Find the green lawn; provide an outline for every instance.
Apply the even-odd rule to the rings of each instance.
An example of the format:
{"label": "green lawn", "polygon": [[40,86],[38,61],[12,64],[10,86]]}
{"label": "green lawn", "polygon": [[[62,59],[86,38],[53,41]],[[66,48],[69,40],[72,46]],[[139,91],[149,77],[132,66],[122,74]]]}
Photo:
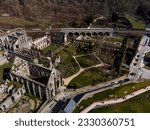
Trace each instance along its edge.
{"label": "green lawn", "polygon": [[122,43],[123,39],[124,38],[114,37],[107,37],[106,36],[105,41],[115,42],[119,42]]}
{"label": "green lawn", "polygon": [[[117,98],[122,97],[135,91],[145,87],[149,85],[150,85],[150,81],[145,81],[143,82],[136,83],[132,83],[125,85],[123,85],[119,87],[112,89],[107,90],[103,92],[98,93],[93,95],[93,97],[86,99],[88,100],[83,100],[75,110],[75,112],[79,112],[81,111],[88,106],[94,102],[99,101],[111,99],[116,97]],[[82,105],[82,109],[80,109],[81,107]],[[125,93],[126,92],[128,93]],[[112,96],[114,97],[111,97]]]}
{"label": "green lawn", "polygon": [[135,97],[125,102],[117,104],[106,106],[100,108],[94,109],[90,112],[97,113],[150,113],[150,99],[148,98],[150,95],[150,91],[146,92],[145,93]]}
{"label": "green lawn", "polygon": [[72,46],[70,46],[64,49],[67,51],[72,55],[76,54],[76,47]]}
{"label": "green lawn", "polygon": [[43,48],[44,53],[48,53],[46,52],[51,51],[53,52],[60,48],[61,46],[57,44],[50,44],[49,46],[44,49]]}
{"label": "green lawn", "polygon": [[69,83],[68,87],[76,87],[76,89],[81,88],[88,85],[95,85],[95,84],[104,82],[112,79],[112,77],[108,75],[101,71],[102,68],[98,67],[97,68],[93,68],[85,71],[80,74],[80,75],[75,78]]}
{"label": "green lawn", "polygon": [[141,21],[131,16],[127,16],[127,18],[131,23],[133,28],[136,29],[144,29],[145,28],[145,24]]}
{"label": "green lawn", "polygon": [[0,66],[0,82],[1,84],[4,80],[3,79],[3,70],[6,68],[11,68],[13,64],[14,63],[10,62],[4,65]]}
{"label": "green lawn", "polygon": [[101,63],[94,54],[92,54],[88,55],[79,57],[76,57],[77,60],[81,67],[83,68],[91,66],[96,65]]}
{"label": "green lawn", "polygon": [[9,86],[13,85],[17,88],[21,88],[23,86],[21,84],[13,80],[9,82],[8,85]]}
{"label": "green lawn", "polygon": [[61,71],[64,78],[66,78],[78,72],[79,70],[79,68],[75,61],[71,55],[69,55],[61,62],[60,62],[59,66],[56,68]]}
{"label": "green lawn", "polygon": [[76,53],[76,48],[72,46],[66,46],[64,49],[60,50],[57,54],[59,54],[61,58],[61,60],[62,60],[68,56],[71,55],[75,55]]}
{"label": "green lawn", "polygon": [[23,94],[31,99],[36,100],[40,100],[41,102],[41,99],[28,93]]}
{"label": "green lawn", "polygon": [[[61,59],[62,62],[67,56],[69,56],[68,52],[64,49],[62,50],[61,50],[56,54],[59,54]],[[65,62],[65,61],[64,60],[64,62]]]}

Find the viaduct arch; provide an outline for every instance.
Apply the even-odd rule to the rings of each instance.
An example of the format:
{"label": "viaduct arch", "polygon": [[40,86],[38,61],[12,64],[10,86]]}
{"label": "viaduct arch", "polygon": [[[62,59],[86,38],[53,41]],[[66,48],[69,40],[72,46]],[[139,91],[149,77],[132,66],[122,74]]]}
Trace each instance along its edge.
{"label": "viaduct arch", "polygon": [[114,29],[112,28],[61,28],[61,31],[59,31],[65,33],[65,42],[67,42],[67,36],[70,35],[74,36],[74,35],[78,36],[82,34],[83,35],[103,35],[112,36],[114,32]]}

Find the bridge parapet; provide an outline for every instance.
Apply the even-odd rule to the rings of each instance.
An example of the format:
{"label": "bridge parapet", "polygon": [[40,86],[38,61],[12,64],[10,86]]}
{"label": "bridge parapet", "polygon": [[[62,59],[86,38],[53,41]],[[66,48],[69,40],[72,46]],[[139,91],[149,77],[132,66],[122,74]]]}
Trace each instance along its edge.
{"label": "bridge parapet", "polygon": [[61,28],[61,32],[63,32],[67,34],[68,33],[95,33],[93,32],[97,33],[101,33],[100,32],[104,33],[108,32],[109,33],[113,33],[114,31],[114,29],[112,28]]}

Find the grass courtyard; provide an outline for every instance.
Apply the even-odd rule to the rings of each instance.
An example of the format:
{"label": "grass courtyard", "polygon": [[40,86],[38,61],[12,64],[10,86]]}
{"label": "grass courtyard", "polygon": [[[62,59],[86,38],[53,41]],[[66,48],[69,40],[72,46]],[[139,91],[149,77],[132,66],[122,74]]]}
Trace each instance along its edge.
{"label": "grass courtyard", "polygon": [[77,57],[76,55],[76,58],[81,67],[84,68],[88,67],[99,64],[101,63],[97,57],[93,54],[88,54],[90,55],[81,56]]}
{"label": "grass courtyard", "polygon": [[11,80],[8,84],[8,86],[14,85],[16,88],[21,88],[23,86],[21,84],[13,80]]}
{"label": "grass courtyard", "polygon": [[107,81],[112,79],[112,77],[107,74],[103,72],[102,73],[102,68],[98,67],[96,68],[92,68],[88,70],[86,70],[80,74],[80,75],[75,78],[69,83],[68,88],[70,88],[75,87],[76,89],[81,88],[88,85],[93,85]]}
{"label": "grass courtyard", "polygon": [[60,70],[64,78],[66,78],[70,76],[71,76],[79,71],[79,68],[77,64],[71,55],[66,55],[66,59],[65,57],[64,60],[61,62],[60,63],[58,67],[56,68],[59,70]]}
{"label": "grass courtyard", "polygon": [[77,106],[74,112],[79,112],[83,110],[83,109],[87,107],[91,104],[97,101],[108,100],[114,98],[119,98],[131,93],[147,86],[150,85],[150,81],[146,80],[148,81],[144,81],[137,83],[132,83],[124,85],[121,86],[116,88],[107,90],[93,95],[92,97],[82,101],[81,102],[78,107]]}
{"label": "grass courtyard", "polygon": [[125,102],[117,104],[106,106],[95,109],[94,109],[90,112],[95,113],[149,113],[150,111],[150,100],[149,95],[150,97],[150,91],[149,91],[147,92],[146,92],[143,94],[137,96],[129,100],[128,100]]}
{"label": "grass courtyard", "polygon": [[51,51],[53,52],[60,48],[61,46],[57,44],[52,44],[54,43],[51,44],[47,47],[44,49],[43,48],[44,53],[48,53],[46,52]]}

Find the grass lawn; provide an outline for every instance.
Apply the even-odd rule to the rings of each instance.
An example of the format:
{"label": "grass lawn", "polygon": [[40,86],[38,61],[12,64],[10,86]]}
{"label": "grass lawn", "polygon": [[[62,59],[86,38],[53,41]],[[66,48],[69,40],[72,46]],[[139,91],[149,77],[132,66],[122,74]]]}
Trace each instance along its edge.
{"label": "grass lawn", "polygon": [[68,56],[71,55],[75,55],[76,53],[76,48],[72,46],[66,46],[66,47],[58,52],[56,53],[60,55],[61,61],[65,62],[66,61],[62,61]]}
{"label": "grass lawn", "polygon": [[76,47],[72,46],[70,46],[64,49],[67,51],[72,55],[76,54]]}
{"label": "grass lawn", "polygon": [[[122,97],[135,91],[145,87],[149,85],[150,85],[150,81],[146,81],[137,83],[132,83],[125,85],[123,85],[119,87],[112,89],[107,90],[93,95],[93,97],[86,99],[88,100],[83,100],[75,110],[75,112],[79,112],[81,111],[88,106],[93,103],[97,101],[99,101],[111,99],[115,97],[117,98]],[[114,97],[110,97],[110,95],[112,96]],[[79,108],[83,107],[82,108],[82,109]],[[126,92],[128,93],[125,93]]]}
{"label": "grass lawn", "polygon": [[41,99],[28,93],[23,94],[31,99],[36,100],[40,100],[41,102]]}
{"label": "grass lawn", "polygon": [[105,41],[115,42],[119,42],[122,43],[123,42],[123,38],[115,37],[107,37],[106,36]]}
{"label": "grass lawn", "polygon": [[98,67],[97,68],[93,68],[85,71],[80,74],[80,75],[75,78],[69,83],[68,88],[71,87],[76,87],[76,89],[81,88],[88,85],[95,85],[95,84],[110,80],[112,79],[112,77],[103,73],[101,70],[103,68]]}
{"label": "grass lawn", "polygon": [[144,29],[145,28],[145,24],[141,21],[131,16],[127,16],[127,18],[131,23],[133,28],[136,29]]}
{"label": "grass lawn", "polygon": [[21,88],[23,86],[21,84],[13,80],[9,82],[8,85],[9,86],[13,85],[17,88]]}
{"label": "grass lawn", "polygon": [[149,113],[150,111],[150,99],[148,99],[149,95],[150,95],[150,91],[146,92],[143,94],[137,96],[125,102],[117,104],[106,106],[99,108],[94,109],[90,112],[97,113]]}
{"label": "grass lawn", "polygon": [[44,49],[43,48],[44,53],[47,53],[49,50],[53,52],[60,48],[61,46],[57,44],[50,44],[49,46]]}
{"label": "grass lawn", "polygon": [[71,55],[69,55],[59,64],[60,65],[56,68],[61,71],[64,78],[66,78],[70,76],[71,76],[79,71],[79,68],[75,61]]}
{"label": "grass lawn", "polygon": [[100,64],[100,62],[95,55],[91,54],[89,55],[78,57],[76,57],[77,60],[82,68],[83,68],[95,65]]}
{"label": "grass lawn", "polygon": [[63,50],[61,50],[56,54],[59,54],[61,59],[61,61],[66,62],[62,60],[66,59],[65,58],[69,56],[68,50],[67,52],[64,48]]}
{"label": "grass lawn", "polygon": [[4,80],[3,79],[3,70],[6,68],[11,68],[13,64],[14,63],[10,62],[4,65],[0,66],[0,82],[1,84]]}

